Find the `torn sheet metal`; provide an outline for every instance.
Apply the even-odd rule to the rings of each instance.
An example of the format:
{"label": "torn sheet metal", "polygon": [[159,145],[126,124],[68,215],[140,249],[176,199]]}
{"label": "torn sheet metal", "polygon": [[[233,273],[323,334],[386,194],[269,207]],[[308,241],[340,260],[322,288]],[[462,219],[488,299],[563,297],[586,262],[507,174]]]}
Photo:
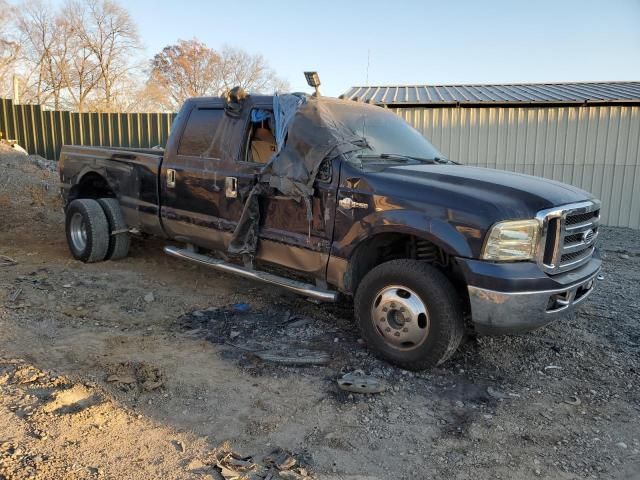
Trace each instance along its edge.
{"label": "torn sheet metal", "polygon": [[284,97],[297,97],[297,95],[285,95],[276,97],[279,105],[276,115],[276,126],[285,125],[285,130],[276,128],[277,134],[287,138],[283,146],[263,169],[256,185],[251,192],[245,204],[241,218],[235,230],[229,246],[229,253],[255,255],[259,236],[260,211],[259,196],[278,195],[285,196],[306,205],[308,221],[312,220],[311,200],[314,182],[323,161],[332,159],[344,154],[365,148],[369,148],[366,140],[357,134],[336,116],[330,107],[337,100],[321,97],[305,97],[305,101],[300,103],[287,127],[287,122],[282,120],[291,109],[291,104],[296,100]]}

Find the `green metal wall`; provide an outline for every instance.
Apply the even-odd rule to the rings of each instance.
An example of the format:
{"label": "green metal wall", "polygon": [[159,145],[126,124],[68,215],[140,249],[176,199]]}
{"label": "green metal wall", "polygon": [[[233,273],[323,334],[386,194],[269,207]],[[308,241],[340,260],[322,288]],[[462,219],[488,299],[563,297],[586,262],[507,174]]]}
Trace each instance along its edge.
{"label": "green metal wall", "polygon": [[640,229],[640,106],[621,106],[514,107],[472,107],[397,108],[393,110],[416,128],[448,157],[464,164],[501,169],[544,177],[573,185],[590,192],[602,200],[603,224]]}
{"label": "green metal wall", "polygon": [[175,113],[81,113],[43,110],[39,105],[14,105],[10,99],[0,99],[0,125],[1,139],[15,140],[31,154],[37,154],[47,159],[58,160],[62,145],[110,146],[148,148],[158,145],[164,146],[169,136]]}

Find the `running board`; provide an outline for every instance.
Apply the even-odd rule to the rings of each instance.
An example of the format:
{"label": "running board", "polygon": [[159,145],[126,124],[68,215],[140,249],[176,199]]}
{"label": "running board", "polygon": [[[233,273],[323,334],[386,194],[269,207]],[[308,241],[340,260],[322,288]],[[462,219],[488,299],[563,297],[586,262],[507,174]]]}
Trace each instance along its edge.
{"label": "running board", "polygon": [[191,261],[217,270],[234,274],[250,279],[256,280],[281,287],[301,295],[309,297],[319,301],[328,302],[337,302],[337,292],[321,289],[313,285],[293,280],[266,272],[249,269],[222,261],[209,256],[171,246],[166,246],[163,251],[169,255],[182,259]]}

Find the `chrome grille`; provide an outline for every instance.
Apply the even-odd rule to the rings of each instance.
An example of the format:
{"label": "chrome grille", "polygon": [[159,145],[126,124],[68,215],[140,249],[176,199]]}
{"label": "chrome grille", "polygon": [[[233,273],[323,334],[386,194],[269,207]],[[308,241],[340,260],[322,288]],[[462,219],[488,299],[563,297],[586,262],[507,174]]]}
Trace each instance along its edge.
{"label": "chrome grille", "polygon": [[540,253],[538,259],[543,270],[551,274],[564,272],[578,267],[589,261],[594,252],[600,220],[600,202],[596,200],[578,203],[543,211],[537,216],[542,223],[542,233]]}

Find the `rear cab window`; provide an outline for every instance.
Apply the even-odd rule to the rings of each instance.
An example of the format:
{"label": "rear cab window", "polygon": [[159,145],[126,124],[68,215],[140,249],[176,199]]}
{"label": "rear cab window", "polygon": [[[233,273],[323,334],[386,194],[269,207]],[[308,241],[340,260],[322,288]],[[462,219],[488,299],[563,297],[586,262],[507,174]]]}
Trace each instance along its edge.
{"label": "rear cab window", "polygon": [[214,158],[219,158],[220,154],[213,144],[216,131],[222,120],[225,112],[222,108],[210,107],[197,107],[192,110],[181,138],[178,150],[178,155]]}

